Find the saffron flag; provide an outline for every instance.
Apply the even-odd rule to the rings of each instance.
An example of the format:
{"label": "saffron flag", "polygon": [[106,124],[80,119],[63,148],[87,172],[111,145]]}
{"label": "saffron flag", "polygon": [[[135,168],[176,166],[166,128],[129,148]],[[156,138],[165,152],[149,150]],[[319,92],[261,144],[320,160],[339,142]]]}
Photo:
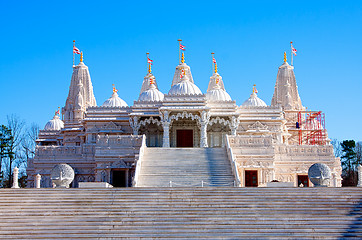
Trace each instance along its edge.
{"label": "saffron flag", "polygon": [[55,113],[55,115],[60,115],[60,109],[58,109]]}
{"label": "saffron flag", "polygon": [[185,46],[180,43],[180,49],[184,51],[185,51]]}
{"label": "saffron flag", "polygon": [[73,53],[78,54],[82,53],[80,51],[77,47],[73,46]]}
{"label": "saffron flag", "polygon": [[291,49],[292,53],[296,56],[297,55],[297,51],[293,46],[291,41]]}
{"label": "saffron flag", "polygon": [[153,60],[151,60],[148,56],[147,59],[148,63],[152,65],[153,64]]}

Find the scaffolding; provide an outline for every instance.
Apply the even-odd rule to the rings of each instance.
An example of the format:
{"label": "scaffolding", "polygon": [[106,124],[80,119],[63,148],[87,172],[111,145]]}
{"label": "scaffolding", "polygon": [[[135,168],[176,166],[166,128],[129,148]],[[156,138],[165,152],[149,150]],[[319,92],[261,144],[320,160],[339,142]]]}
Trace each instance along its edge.
{"label": "scaffolding", "polygon": [[285,114],[288,126],[288,130],[291,134],[291,140],[300,145],[327,145],[327,135],[325,127],[325,114],[321,111],[286,111]]}

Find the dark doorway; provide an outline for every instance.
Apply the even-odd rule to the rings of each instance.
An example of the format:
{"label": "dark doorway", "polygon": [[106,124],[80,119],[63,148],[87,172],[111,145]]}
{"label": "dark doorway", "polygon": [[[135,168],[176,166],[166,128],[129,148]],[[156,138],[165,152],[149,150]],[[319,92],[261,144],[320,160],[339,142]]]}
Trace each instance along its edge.
{"label": "dark doorway", "polygon": [[113,187],[127,187],[126,176],[126,170],[112,170],[112,183]]}
{"label": "dark doorway", "polygon": [[309,187],[309,182],[308,175],[298,175],[298,186],[300,186],[300,184],[303,184],[304,187]]}
{"label": "dark doorway", "polygon": [[177,139],[177,147],[193,147],[193,130],[178,130],[176,131]]}
{"label": "dark doorway", "polygon": [[258,175],[257,170],[246,170],[245,173],[245,187],[257,187],[258,185]]}

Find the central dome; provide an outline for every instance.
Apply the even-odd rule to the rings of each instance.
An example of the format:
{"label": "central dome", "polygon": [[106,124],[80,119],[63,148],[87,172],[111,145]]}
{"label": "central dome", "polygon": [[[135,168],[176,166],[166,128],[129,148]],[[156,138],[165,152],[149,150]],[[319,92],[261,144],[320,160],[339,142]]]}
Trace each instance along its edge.
{"label": "central dome", "polygon": [[188,77],[186,76],[188,75],[183,75],[180,82],[173,86],[171,88],[168,94],[171,95],[201,95],[202,93],[201,91],[194,83],[190,82]]}
{"label": "central dome", "polygon": [[126,107],[128,106],[126,102],[119,97],[116,91],[114,91],[111,97],[104,102],[102,106],[103,107]]}

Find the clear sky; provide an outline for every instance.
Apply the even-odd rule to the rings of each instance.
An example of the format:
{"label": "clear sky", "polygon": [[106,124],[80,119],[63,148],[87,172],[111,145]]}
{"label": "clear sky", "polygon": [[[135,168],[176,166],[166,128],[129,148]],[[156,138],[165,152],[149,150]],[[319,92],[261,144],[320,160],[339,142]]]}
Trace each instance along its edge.
{"label": "clear sky", "polygon": [[177,39],[181,38],[186,47],[185,58],[192,71],[195,83],[205,93],[212,70],[211,52],[215,52],[220,74],[231,97],[240,105],[249,97],[253,84],[257,84],[258,94],[267,104],[271,103],[278,67],[283,63],[283,52],[287,50],[290,61],[290,40],[299,53],[294,59],[295,72],[302,104],[312,110],[322,110],[326,115],[326,126],[330,138],[362,140],[362,1],[43,1],[4,1],[0,2],[0,44],[1,48],[0,67],[0,124],[6,123],[6,115],[15,114],[29,123],[36,122],[42,129],[58,108],[64,106],[67,97],[72,71],[72,41],[76,40],[77,47],[84,52],[84,62],[89,68],[98,106],[111,96],[113,82],[119,90],[119,94],[130,106],[138,97],[143,79],[147,72],[146,52],[150,52],[150,58],[154,60],[153,71],[161,91],[165,93],[169,91],[175,68],[178,63],[178,44]]}

